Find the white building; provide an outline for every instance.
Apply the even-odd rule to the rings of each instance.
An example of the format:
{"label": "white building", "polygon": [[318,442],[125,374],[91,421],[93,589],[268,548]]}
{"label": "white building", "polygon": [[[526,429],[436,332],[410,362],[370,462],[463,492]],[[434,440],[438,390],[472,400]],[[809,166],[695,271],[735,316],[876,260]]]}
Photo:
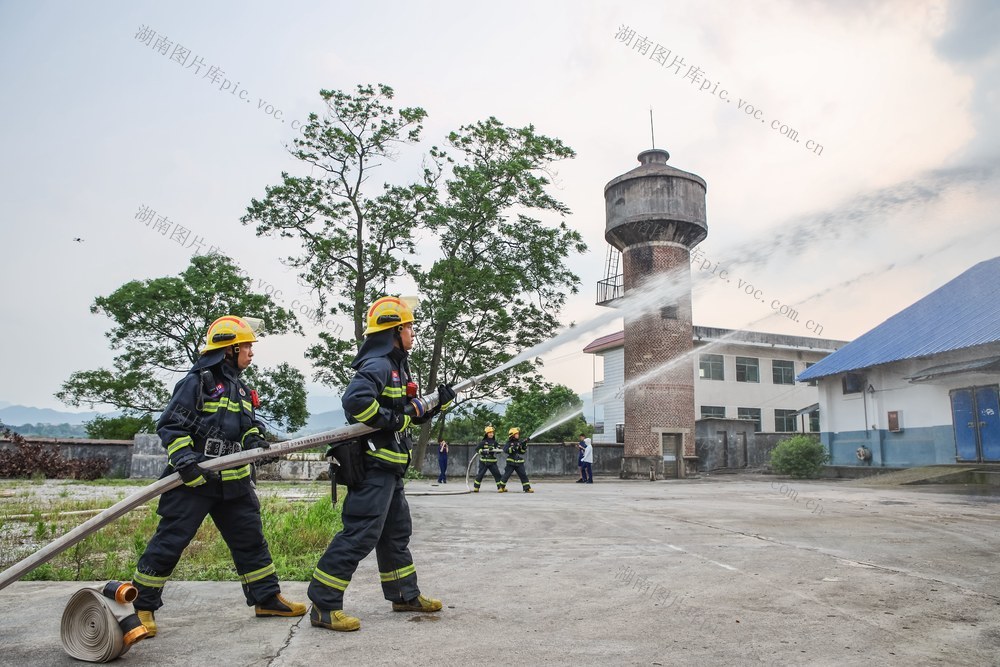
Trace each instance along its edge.
{"label": "white building", "polygon": [[[820,424],[817,411],[818,389],[813,385],[795,384],[796,376],[835,350],[846,345],[845,341],[694,326],[695,363],[695,402],[698,419],[711,417],[749,420],[754,422],[753,432],[820,431]],[[595,414],[590,416],[598,427],[594,442],[621,442],[624,419],[624,331],[596,339],[585,347],[584,352],[595,354],[593,395]]]}
{"label": "white building", "polygon": [[1000,256],[976,265],[799,375],[799,381],[818,381],[821,412],[821,439],[828,448],[834,465],[863,465],[899,467],[962,462],[1000,462]]}

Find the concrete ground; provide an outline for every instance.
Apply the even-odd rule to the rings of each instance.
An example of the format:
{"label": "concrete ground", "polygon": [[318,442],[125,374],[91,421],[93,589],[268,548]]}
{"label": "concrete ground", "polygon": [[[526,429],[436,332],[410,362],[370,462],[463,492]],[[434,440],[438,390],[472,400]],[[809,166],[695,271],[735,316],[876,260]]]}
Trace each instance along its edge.
{"label": "concrete ground", "polygon": [[[1000,665],[1000,498],[965,487],[864,488],[851,482],[799,481],[752,475],[728,475],[695,480],[648,482],[599,479],[592,485],[540,480],[533,495],[484,489],[481,494],[409,498],[416,531],[411,544],[422,590],[446,603],[438,615],[393,613],[381,597],[374,556],[363,561],[348,591],[345,609],[363,620],[360,632],[336,633],[311,627],[307,619],[255,619],[245,606],[237,583],[168,582],[158,637],[138,643],[119,664],[193,665],[214,661],[225,665],[427,664],[838,665]],[[58,634],[62,609],[80,583],[17,582],[0,593],[0,664],[59,665],[79,664],[63,652]],[[306,583],[290,582],[283,587],[291,598],[305,600]],[[408,490],[434,490],[428,483],[413,482]]]}

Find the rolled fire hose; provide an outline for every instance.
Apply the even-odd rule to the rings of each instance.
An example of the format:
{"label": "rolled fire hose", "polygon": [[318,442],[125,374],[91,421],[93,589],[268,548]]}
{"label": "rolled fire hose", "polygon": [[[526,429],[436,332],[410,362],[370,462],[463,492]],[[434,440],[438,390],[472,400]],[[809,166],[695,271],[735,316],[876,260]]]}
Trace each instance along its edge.
{"label": "rolled fire hose", "polygon": [[[96,531],[119,518],[134,508],[182,484],[179,473],[173,473],[160,479],[95,516],[33,554],[0,573],[0,590]],[[378,430],[361,424],[352,425],[280,443],[274,443],[267,449],[256,448],[203,461],[198,464],[203,470],[214,471],[231,468],[250,463],[258,459],[279,456],[326,444],[352,439]],[[491,371],[453,386],[456,393],[471,387],[505,367],[500,367]],[[438,396],[436,392],[420,398],[428,411],[438,405]]]}
{"label": "rolled fire hose", "polygon": [[62,615],[60,633],[64,650],[72,657],[83,661],[99,663],[109,662],[123,655],[137,642],[146,637],[148,631],[141,623],[131,604],[138,595],[137,589],[130,583],[112,581],[103,586],[79,589],[70,599]]}

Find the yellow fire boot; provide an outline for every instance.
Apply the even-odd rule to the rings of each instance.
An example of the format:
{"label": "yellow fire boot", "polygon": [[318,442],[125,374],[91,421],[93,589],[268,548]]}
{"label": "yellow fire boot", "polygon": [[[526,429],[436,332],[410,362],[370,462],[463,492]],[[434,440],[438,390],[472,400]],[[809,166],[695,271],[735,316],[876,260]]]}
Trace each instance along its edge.
{"label": "yellow fire boot", "polygon": [[524,493],[534,493],[534,491],[531,487],[527,487],[523,489]]}
{"label": "yellow fire boot", "polygon": [[312,626],[324,628],[332,630],[345,632],[358,630],[360,627],[360,619],[346,615],[342,610],[323,610],[313,605],[310,611],[310,622]]}
{"label": "yellow fire boot", "polygon": [[415,612],[434,612],[439,611],[442,607],[442,601],[429,598],[419,595],[417,599],[404,602],[392,602],[392,610],[398,612],[412,611]]}
{"label": "yellow fire boot", "polygon": [[157,632],[157,625],[155,620],[153,611],[139,610],[136,613],[140,621],[147,631],[145,638],[152,638],[156,636]]}
{"label": "yellow fire boot", "polygon": [[292,602],[286,599],[279,593],[270,598],[264,602],[255,606],[255,616],[260,617],[278,616],[281,617],[295,617],[304,615],[306,612],[306,606],[302,603]]}

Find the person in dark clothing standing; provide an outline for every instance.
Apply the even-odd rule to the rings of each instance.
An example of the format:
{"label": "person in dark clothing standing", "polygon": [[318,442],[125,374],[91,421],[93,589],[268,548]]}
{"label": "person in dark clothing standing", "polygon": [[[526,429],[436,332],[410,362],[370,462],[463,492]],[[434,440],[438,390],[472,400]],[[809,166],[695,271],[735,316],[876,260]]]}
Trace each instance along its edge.
{"label": "person in dark clothing standing", "polygon": [[439,450],[438,459],[440,474],[439,472],[438,483],[447,483],[446,471],[448,464],[448,444],[443,438],[438,441]]}
{"label": "person in dark clothing standing", "polygon": [[158,631],[153,613],[162,606],[162,590],[183,552],[205,519],[210,514],[231,552],[248,605],[255,606],[256,617],[305,615],[305,604],[287,601],[280,593],[279,583],[263,531],[259,505],[252,481],[250,464],[215,472],[204,471],[198,464],[208,458],[235,453],[246,449],[271,447],[263,437],[264,427],[255,414],[260,399],[239,377],[252,361],[256,336],[247,319],[225,315],[210,325],[200,359],[176,386],[172,398],[157,422],[157,431],[169,459],[161,478],[177,471],[185,484],[170,490],[161,496],[157,511],[161,518],[155,533],[138,562],[133,582],[140,593],[133,605],[150,638]]}
{"label": "person in dark clothing standing", "polygon": [[358,630],[361,620],[343,613],[343,596],[360,561],[375,548],[384,598],[391,601],[393,611],[437,612],[442,608],[442,601],[422,596],[417,585],[416,570],[408,547],[412,525],[402,479],[410,462],[412,443],[408,431],[409,425],[425,423],[441,410],[448,410],[456,394],[448,385],[438,385],[438,406],[429,410],[417,396],[417,387],[412,381],[407,359],[414,340],[412,307],[397,297],[382,297],[369,308],[364,342],[352,364],[357,373],[346,388],[341,402],[350,421],[378,428],[364,438],[364,480],[349,491],[342,510],[343,530],[336,535],[314,569],[307,593],[311,601],[310,620],[313,626],[340,631]]}
{"label": "person in dark clothing standing", "polygon": [[489,425],[485,427],[484,437],[475,451],[479,456],[479,465],[476,480],[475,478],[473,491],[479,493],[482,480],[488,470],[493,476],[497,485],[498,492],[505,492],[504,486],[501,482],[501,476],[497,463],[497,455],[501,450],[495,438],[495,431],[493,427]]}
{"label": "person in dark clothing standing", "polygon": [[506,485],[512,473],[516,471],[522,484],[523,492],[528,493],[534,493],[527,476],[525,465],[526,453],[530,438],[519,440],[519,427],[509,429],[509,438],[503,450],[507,457],[505,469],[501,482],[504,492],[507,492]]}

